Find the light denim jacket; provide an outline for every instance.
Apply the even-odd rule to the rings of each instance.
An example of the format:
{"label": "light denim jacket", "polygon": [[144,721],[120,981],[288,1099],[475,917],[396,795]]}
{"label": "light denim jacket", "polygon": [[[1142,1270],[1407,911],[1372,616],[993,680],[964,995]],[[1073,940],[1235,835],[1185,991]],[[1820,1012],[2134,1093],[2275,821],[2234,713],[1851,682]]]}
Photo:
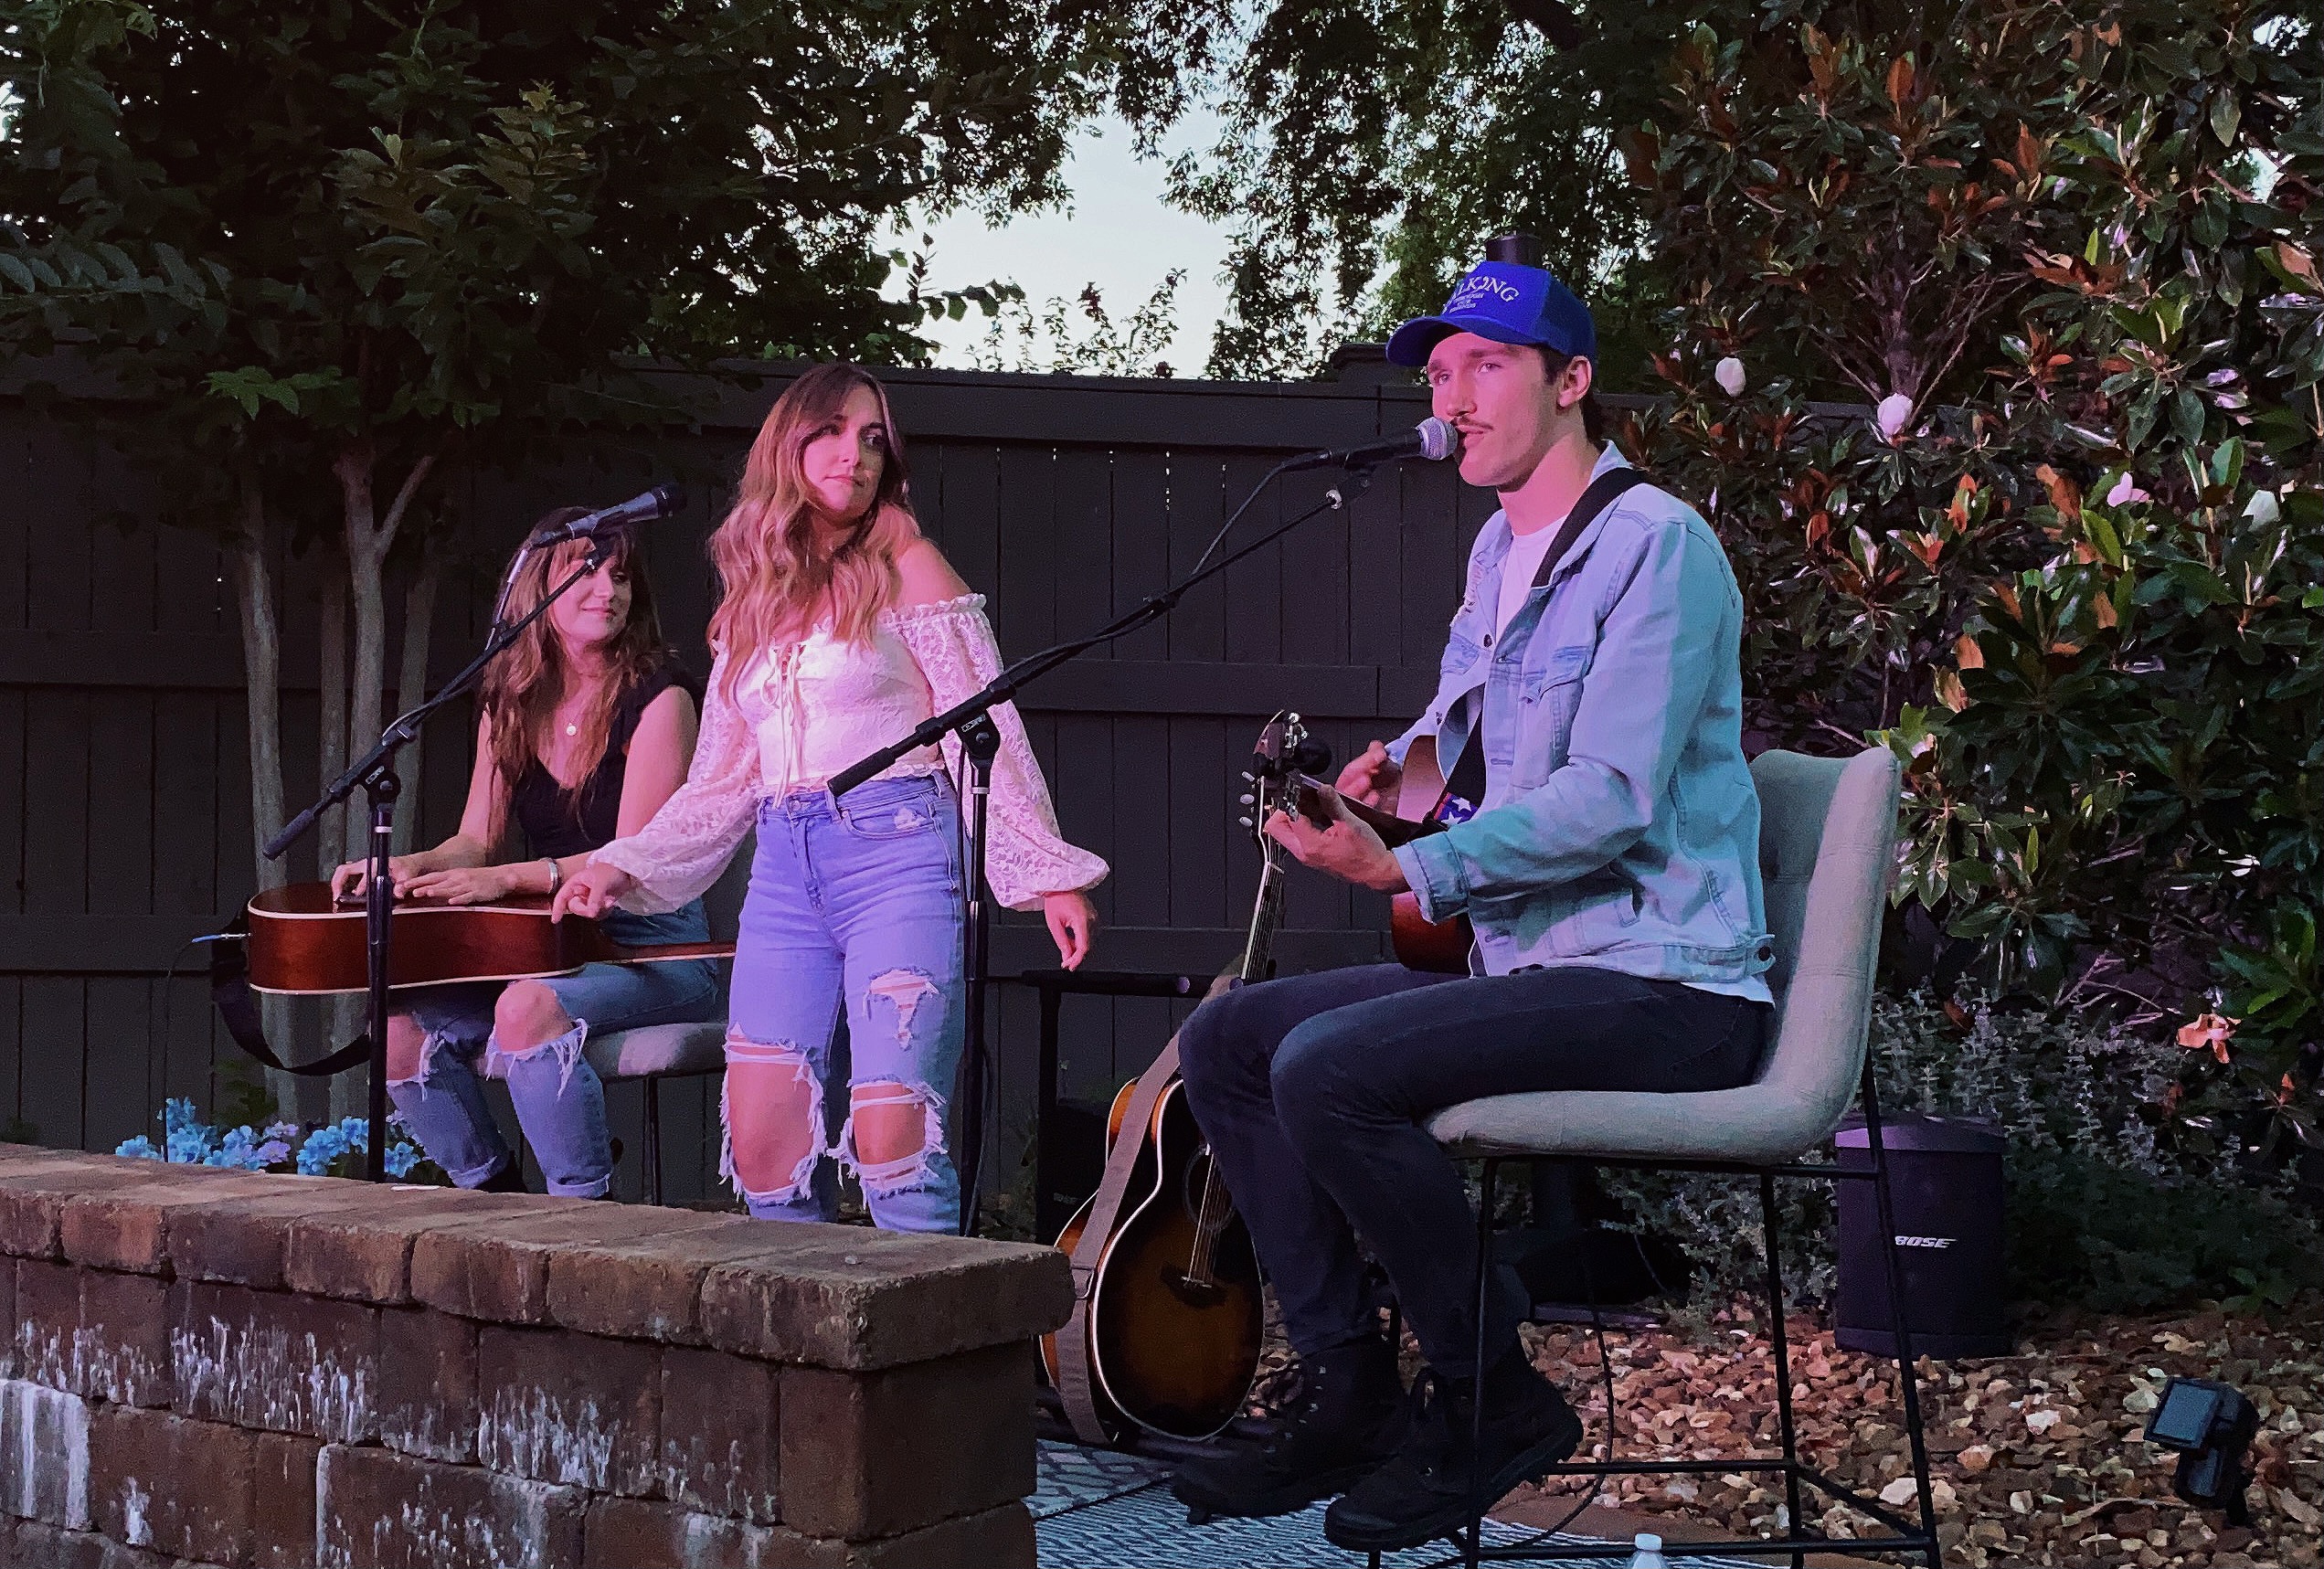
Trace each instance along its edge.
{"label": "light denim jacket", "polygon": [[[1533,588],[1502,636],[1494,635],[1502,574],[1512,535],[1502,513],[1489,519],[1470,549],[1466,593],[1452,622],[1438,690],[1427,713],[1389,748],[1400,761],[1414,737],[1433,733],[1447,776],[1471,736],[1481,687],[1487,790],[1477,816],[1395,852],[1430,920],[1466,912],[1475,928],[1483,972],[1498,976],[1525,967],[1580,964],[1766,996],[1756,978],[1772,963],[1758,860],[1759,803],[1741,746],[1740,595],[1723,549],[1699,513],[1660,488],[1641,484],[1628,491],[1577,537],[1546,585]],[[1625,465],[1609,443],[1595,472]]]}

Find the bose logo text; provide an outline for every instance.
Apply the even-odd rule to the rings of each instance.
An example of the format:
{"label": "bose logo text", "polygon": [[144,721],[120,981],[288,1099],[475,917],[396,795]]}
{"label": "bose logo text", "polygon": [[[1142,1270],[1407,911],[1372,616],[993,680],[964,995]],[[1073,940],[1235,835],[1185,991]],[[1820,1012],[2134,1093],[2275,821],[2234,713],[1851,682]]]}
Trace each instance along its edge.
{"label": "bose logo text", "polygon": [[1956,1239],[1949,1237],[1897,1235],[1894,1239],[1897,1246],[1936,1249],[1948,1248]]}

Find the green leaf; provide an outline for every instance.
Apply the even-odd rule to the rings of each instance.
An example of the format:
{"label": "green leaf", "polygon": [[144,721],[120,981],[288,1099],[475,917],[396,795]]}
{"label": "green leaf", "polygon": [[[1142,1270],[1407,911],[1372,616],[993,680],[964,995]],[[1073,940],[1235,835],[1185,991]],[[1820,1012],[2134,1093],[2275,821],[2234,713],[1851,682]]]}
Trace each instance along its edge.
{"label": "green leaf", "polygon": [[2223,87],[2215,91],[2212,100],[2209,121],[2213,134],[2223,146],[2234,146],[2241,117],[2241,105],[2234,88]]}
{"label": "green leaf", "polygon": [[0,252],[0,273],[27,294],[37,292],[38,288],[33,275],[23,261],[15,256]]}

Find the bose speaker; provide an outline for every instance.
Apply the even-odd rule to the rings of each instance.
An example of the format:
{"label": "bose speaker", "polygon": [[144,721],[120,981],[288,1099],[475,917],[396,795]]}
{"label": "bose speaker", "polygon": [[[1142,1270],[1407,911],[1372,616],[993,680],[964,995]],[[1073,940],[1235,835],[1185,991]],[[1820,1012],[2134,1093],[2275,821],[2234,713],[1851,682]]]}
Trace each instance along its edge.
{"label": "bose speaker", "polygon": [[[1913,1352],[1942,1359],[2007,1355],[2013,1350],[2005,1318],[2003,1135],[1989,1125],[1959,1118],[1909,1116],[1883,1120],[1882,1131]],[[1887,1273],[1873,1184],[1867,1180],[1839,1181],[1840,1248],[1834,1340],[1844,1348],[1890,1356],[1896,1354]],[[1872,1163],[1867,1133],[1861,1119],[1852,1118],[1834,1137],[1842,1169],[1870,1171]]]}

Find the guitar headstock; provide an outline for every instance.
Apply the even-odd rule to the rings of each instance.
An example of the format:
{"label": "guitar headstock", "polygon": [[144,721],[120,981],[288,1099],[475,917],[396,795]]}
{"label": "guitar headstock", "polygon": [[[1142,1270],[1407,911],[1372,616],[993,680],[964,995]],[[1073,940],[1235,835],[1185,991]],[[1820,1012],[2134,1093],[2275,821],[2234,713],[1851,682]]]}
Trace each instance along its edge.
{"label": "guitar headstock", "polygon": [[1251,788],[1238,799],[1245,811],[1239,822],[1257,835],[1263,853],[1272,862],[1279,848],[1259,830],[1273,811],[1295,811],[1301,776],[1329,769],[1330,749],[1311,736],[1299,714],[1288,711],[1276,715],[1262,729],[1254,748],[1251,763],[1241,777]]}

